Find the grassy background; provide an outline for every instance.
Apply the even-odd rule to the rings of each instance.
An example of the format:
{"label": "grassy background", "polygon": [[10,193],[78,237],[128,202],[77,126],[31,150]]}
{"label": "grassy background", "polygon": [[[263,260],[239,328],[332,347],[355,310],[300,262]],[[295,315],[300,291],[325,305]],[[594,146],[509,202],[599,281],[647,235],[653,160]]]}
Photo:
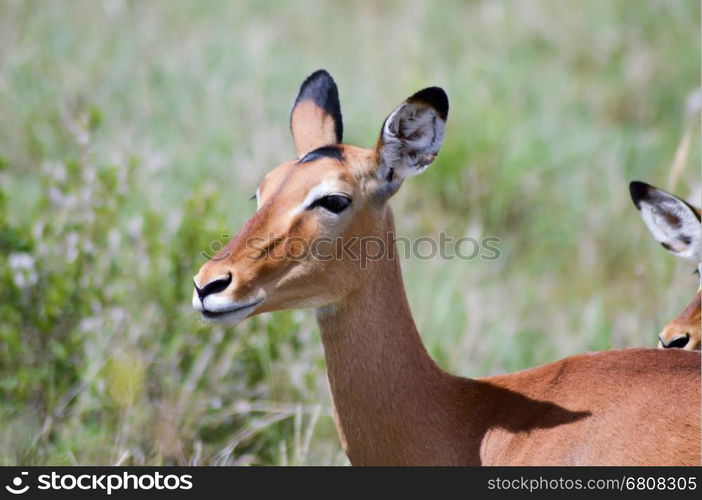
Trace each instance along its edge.
{"label": "grassy background", "polygon": [[691,150],[681,179],[670,179],[671,163],[686,126],[686,100],[700,84],[700,6],[698,1],[450,1],[244,2],[2,1],[0,10],[0,464],[345,464],[332,423],[319,334],[310,311],[281,312],[256,318],[230,330],[202,325],[190,307],[191,280],[211,242],[235,231],[255,209],[249,197],[266,171],[294,155],[287,125],[289,107],[301,79],[320,66],[329,69],[340,87],[347,142],[371,146],[385,116],[404,98],[423,86],[442,85],[452,105],[444,149],[432,169],[408,182],[393,202],[400,235],[498,236],[503,257],[497,261],[404,261],[405,280],[417,322],[430,352],[446,370],[471,377],[513,371],[588,350],[654,345],[659,328],[686,305],[697,284],[691,268],[666,254],[650,237],[628,197],[628,181],[639,178],[700,202],[698,113],[693,118]]}

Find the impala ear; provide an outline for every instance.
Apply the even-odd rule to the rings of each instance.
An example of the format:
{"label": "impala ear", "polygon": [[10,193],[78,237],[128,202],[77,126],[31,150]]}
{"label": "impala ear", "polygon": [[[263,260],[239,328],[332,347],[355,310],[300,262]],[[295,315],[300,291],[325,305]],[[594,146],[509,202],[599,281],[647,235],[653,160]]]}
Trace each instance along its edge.
{"label": "impala ear", "polygon": [[396,182],[421,172],[434,160],[443,142],[445,128],[449,105],[446,93],[440,87],[430,87],[415,93],[389,115],[383,124],[377,147],[378,161],[378,177],[389,182]]}
{"label": "impala ear", "polygon": [[329,73],[324,70],[318,70],[310,75],[302,84],[292,109],[290,119],[290,125],[298,157],[320,147],[341,143],[343,134],[343,126],[337,87]]}
{"label": "impala ear", "polygon": [[633,202],[639,210],[646,226],[657,241],[670,252],[678,256],[699,261],[700,257],[700,245],[702,241],[702,226],[700,222],[700,211],[678,197],[642,182],[635,181],[630,184],[630,192]]}

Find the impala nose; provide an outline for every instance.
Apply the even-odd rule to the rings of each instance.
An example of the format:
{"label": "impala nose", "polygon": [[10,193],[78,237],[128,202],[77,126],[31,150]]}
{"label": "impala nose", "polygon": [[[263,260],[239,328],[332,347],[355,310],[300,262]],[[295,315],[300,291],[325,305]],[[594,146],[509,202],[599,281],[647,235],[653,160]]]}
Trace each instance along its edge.
{"label": "impala nose", "polygon": [[232,274],[228,273],[227,277],[221,278],[216,279],[211,281],[205,285],[200,289],[194,281],[194,285],[196,292],[198,296],[201,301],[207,296],[211,294],[218,293],[225,290],[229,286],[232,281]]}
{"label": "impala nose", "polygon": [[659,339],[663,348],[684,348],[688,343],[690,339],[690,333],[686,333],[666,343],[663,338],[659,336]]}

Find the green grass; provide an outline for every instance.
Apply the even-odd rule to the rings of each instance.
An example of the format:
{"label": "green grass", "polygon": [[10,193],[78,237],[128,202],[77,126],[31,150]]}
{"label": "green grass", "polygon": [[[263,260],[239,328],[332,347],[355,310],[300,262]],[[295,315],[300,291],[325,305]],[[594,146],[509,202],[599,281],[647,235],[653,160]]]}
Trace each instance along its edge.
{"label": "green grass", "polygon": [[[639,178],[700,202],[700,140],[697,126],[683,179],[669,187],[670,166],[685,128],[685,100],[700,84],[700,5],[695,1],[372,2],[134,2],[0,2],[0,412],[0,464],[345,464],[332,422],[320,340],[312,312],[283,312],[261,316],[229,330],[203,325],[190,308],[191,280],[212,242],[234,232],[255,209],[248,199],[265,172],[294,155],[287,125],[289,106],[303,77],[321,66],[333,73],[340,90],[347,142],[371,146],[385,116],[404,98],[425,85],[442,85],[450,95],[451,109],[445,144],[439,159],[425,174],[409,180],[393,202],[400,235],[498,236],[503,256],[497,261],[404,261],[405,280],[415,317],[429,350],[445,369],[470,377],[514,371],[587,350],[654,345],[659,328],[686,305],[697,284],[692,269],[664,252],[649,236],[628,197],[628,181]],[[29,269],[20,268],[25,255],[31,256]]]}

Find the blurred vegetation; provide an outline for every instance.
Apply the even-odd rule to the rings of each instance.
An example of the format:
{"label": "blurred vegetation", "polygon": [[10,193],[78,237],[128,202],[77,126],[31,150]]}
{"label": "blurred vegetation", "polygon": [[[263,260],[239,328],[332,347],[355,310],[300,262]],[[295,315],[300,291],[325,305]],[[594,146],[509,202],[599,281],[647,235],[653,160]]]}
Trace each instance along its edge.
{"label": "blurred vegetation", "polygon": [[[499,236],[502,258],[497,261],[404,261],[405,279],[416,319],[430,352],[446,370],[471,377],[514,371],[587,350],[654,345],[659,328],[686,305],[697,284],[691,267],[676,262],[651,239],[628,198],[628,181],[639,178],[700,202],[699,116],[686,119],[686,100],[700,85],[700,5],[698,1],[457,1],[240,2],[2,1],[0,8],[0,464],[345,464],[332,422],[321,347],[312,313],[300,311],[263,315],[229,330],[203,325],[190,307],[191,278],[203,261],[202,253],[234,232],[255,209],[249,199],[265,172],[294,155],[287,126],[289,106],[303,77],[319,67],[328,68],[339,84],[348,142],[371,146],[384,117],[408,94],[433,83],[447,89],[452,105],[444,150],[434,166],[421,176],[410,180],[393,201],[400,235]],[[682,177],[673,183],[669,170],[687,123],[693,123],[692,145]]]}

